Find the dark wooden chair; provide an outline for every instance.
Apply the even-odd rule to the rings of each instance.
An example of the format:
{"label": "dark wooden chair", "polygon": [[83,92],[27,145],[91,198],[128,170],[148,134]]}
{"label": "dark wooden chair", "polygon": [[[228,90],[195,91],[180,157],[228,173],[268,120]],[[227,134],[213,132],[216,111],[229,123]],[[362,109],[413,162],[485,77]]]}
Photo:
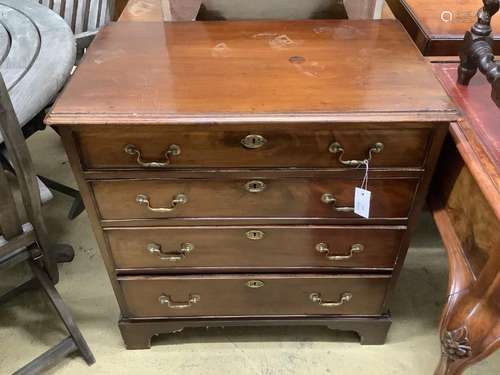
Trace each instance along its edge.
{"label": "dark wooden chair", "polygon": [[[77,46],[77,51],[75,65],[77,65],[84,53],[99,30],[104,26],[109,23],[115,12],[115,0],[31,0],[34,2],[48,7],[63,18],[67,23],[75,35]],[[38,176],[43,183],[52,190],[53,190],[73,198],[73,202],[68,214],[68,218],[72,220],[84,211],[84,205],[79,191],[75,189],[43,176]],[[46,112],[45,110],[23,127],[26,138],[38,131],[46,129],[43,121]],[[6,165],[5,160],[2,164]]]}
{"label": "dark wooden chair", "polygon": [[[15,201],[12,186],[4,168],[0,168],[0,270],[7,268],[22,262],[28,262],[33,275],[31,279],[6,293],[0,296],[0,303],[5,301],[35,286],[40,287],[48,297],[69,332],[69,336],[16,372],[16,374],[33,374],[41,371],[71,353],[78,351],[89,365],[96,361],[76,324],[69,310],[54,286],[58,282],[59,276],[56,262],[72,261],[74,255],[73,250],[70,246],[52,244],[49,238],[42,214],[40,194],[36,181],[31,158],[23,135],[15,114],[2,76],[0,74],[0,132],[5,142],[22,200],[22,211]],[[23,210],[26,217],[26,224],[21,219]]]}
{"label": "dark wooden chair", "polygon": [[493,48],[493,43],[491,21],[492,17],[499,11],[500,5],[500,0],[483,0],[483,6],[478,13],[478,18],[476,22],[468,32],[464,35],[464,46],[460,56],[460,64],[458,70],[458,84],[467,85],[478,70],[485,75],[488,81],[492,85],[491,98],[499,109],[500,107],[500,62],[495,61],[495,56]]}

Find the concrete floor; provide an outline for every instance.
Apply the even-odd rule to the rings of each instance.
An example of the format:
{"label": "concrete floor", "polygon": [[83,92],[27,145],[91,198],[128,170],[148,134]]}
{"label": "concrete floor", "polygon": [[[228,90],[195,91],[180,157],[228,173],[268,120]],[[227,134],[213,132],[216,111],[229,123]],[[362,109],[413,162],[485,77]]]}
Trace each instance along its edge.
{"label": "concrete floor", "polygon": [[[214,374],[237,375],[256,374],[269,375],[292,374],[396,374],[415,375],[432,374],[440,353],[437,332],[438,321],[445,299],[447,280],[447,260],[436,229],[428,213],[423,215],[413,241],[391,306],[394,321],[386,344],[382,346],[360,346],[356,335],[348,332],[336,332],[318,327],[194,329],[154,339],[152,350],[126,351],[116,324],[119,311],[85,213],[71,223],[65,216],[71,202],[67,197],[58,194],[45,207],[49,230],[55,241],[71,243],[77,252],[73,263],[61,266],[61,281],[57,287],[72,311],[98,362],[90,369],[80,357],[68,358],[51,370],[50,374],[166,374]],[[9,374],[63,338],[66,332],[44,296],[38,292],[29,292],[0,307],[0,374]],[[75,184],[60,141],[51,129],[31,137],[30,144],[38,173],[68,184]],[[466,375],[487,375],[500,374],[500,355],[498,352],[486,360],[466,371]],[[0,289],[10,285],[26,274],[19,268],[2,275]]]}

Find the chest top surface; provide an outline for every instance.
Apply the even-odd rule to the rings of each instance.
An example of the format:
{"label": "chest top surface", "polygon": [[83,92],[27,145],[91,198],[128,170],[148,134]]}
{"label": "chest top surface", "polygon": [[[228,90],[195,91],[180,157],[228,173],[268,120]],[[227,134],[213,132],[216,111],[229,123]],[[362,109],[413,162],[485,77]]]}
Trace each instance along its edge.
{"label": "chest top surface", "polygon": [[372,21],[317,20],[305,21],[150,23],[121,22],[107,27],[99,34],[47,119],[48,125],[112,123],[116,124],[217,122],[274,121],[300,122],[315,121],[372,121],[397,120],[447,121],[455,118],[455,109],[433,74],[430,66],[420,54],[402,27],[394,20]]}

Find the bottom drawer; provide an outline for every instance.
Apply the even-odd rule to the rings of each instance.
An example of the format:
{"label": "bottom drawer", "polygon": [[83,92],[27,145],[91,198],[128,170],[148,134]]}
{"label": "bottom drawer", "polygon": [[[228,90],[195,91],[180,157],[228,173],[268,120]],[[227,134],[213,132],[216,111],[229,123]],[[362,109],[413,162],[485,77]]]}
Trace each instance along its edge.
{"label": "bottom drawer", "polygon": [[362,276],[356,275],[273,275],[253,274],[245,275],[179,276],[175,277],[119,277],[128,307],[128,318],[148,317],[195,316],[238,316],[307,315],[378,315],[382,313],[381,309],[391,275]]}

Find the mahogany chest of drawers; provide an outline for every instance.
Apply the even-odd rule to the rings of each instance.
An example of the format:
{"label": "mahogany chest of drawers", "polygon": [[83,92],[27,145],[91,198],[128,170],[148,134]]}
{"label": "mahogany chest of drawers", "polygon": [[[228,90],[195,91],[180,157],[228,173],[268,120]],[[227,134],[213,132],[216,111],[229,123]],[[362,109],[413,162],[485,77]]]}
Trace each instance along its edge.
{"label": "mahogany chest of drawers", "polygon": [[[357,331],[365,344],[383,343],[391,320],[387,304],[408,248],[410,233],[421,207],[449,122],[456,117],[454,108],[406,33],[395,21],[299,21],[271,22],[118,23],[104,29],[93,44],[46,122],[59,128],[87,208],[121,311],[120,327],[128,349],[148,348],[153,335],[177,331],[187,327],[245,325],[323,325],[333,329]],[[369,219],[353,213],[354,188],[360,187],[366,172],[364,160],[368,161],[368,189],[372,193]]]}

